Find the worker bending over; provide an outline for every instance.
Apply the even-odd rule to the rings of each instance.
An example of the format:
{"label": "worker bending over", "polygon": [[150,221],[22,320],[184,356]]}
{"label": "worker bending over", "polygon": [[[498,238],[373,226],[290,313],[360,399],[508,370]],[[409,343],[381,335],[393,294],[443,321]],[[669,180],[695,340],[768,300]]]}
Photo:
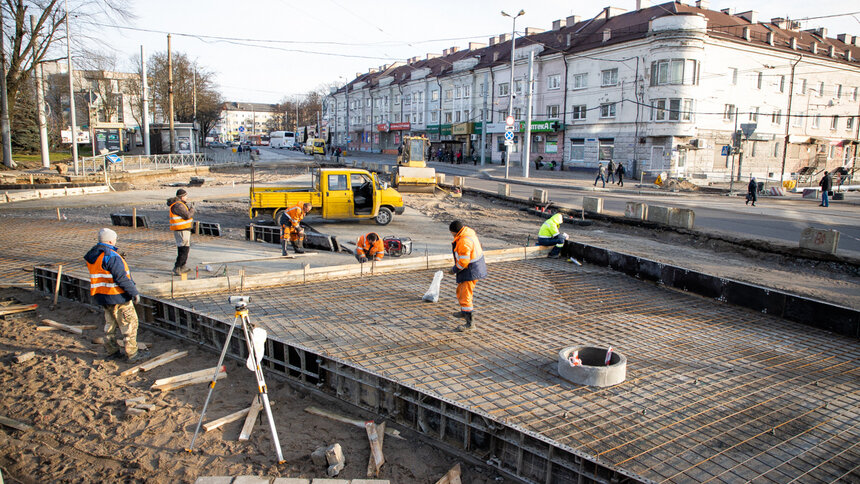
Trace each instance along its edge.
{"label": "worker bending over", "polygon": [[305,216],[313,207],[311,203],[307,202],[303,204],[298,204],[284,211],[279,218],[278,222],[281,228],[282,255],[287,256],[287,239],[293,248],[295,253],[299,254],[304,253],[303,245],[304,239],[304,229],[300,226],[301,222]]}
{"label": "worker bending over", "polygon": [[128,266],[116,247],[117,235],[112,229],[104,228],[98,232],[98,243],[88,251],[84,257],[90,276],[90,294],[95,297],[95,302],[104,308],[105,328],[104,346],[107,358],[114,359],[122,356],[117,341],[118,332],[123,334],[126,357],[131,362],[140,360],[149,355],[147,351],[139,351],[137,344],[138,317],[133,303],[139,303],[140,296],[135,284],[131,278]]}
{"label": "worker bending over", "polygon": [[559,227],[563,222],[563,217],[561,213],[556,213],[544,222],[540,228],[538,236],[538,240],[537,244],[540,246],[555,246],[547,256],[551,258],[558,258],[560,254],[565,242],[570,237],[565,233],[560,233]]}
{"label": "worker bending over", "polygon": [[356,255],[357,260],[361,263],[368,262],[368,260],[381,261],[383,258],[385,250],[383,242],[377,233],[372,232],[359,237],[357,242]]}
{"label": "worker bending over", "polygon": [[170,230],[173,231],[177,248],[177,256],[174,267],[173,272],[176,276],[191,271],[185,266],[189,255],[191,242],[191,233],[193,222],[194,208],[189,207],[187,200],[187,191],[181,188],[176,192],[176,196],[168,199],[167,203],[169,206],[169,218]]}
{"label": "worker bending over", "polygon": [[454,238],[453,246],[454,263],[451,272],[456,275],[457,287],[456,292],[460,307],[460,311],[454,313],[454,317],[465,318],[465,324],[457,326],[456,331],[462,332],[473,330],[475,326],[473,320],[473,294],[477,280],[487,277],[487,269],[481,245],[474,230],[463,225],[461,221],[455,220],[448,227]]}

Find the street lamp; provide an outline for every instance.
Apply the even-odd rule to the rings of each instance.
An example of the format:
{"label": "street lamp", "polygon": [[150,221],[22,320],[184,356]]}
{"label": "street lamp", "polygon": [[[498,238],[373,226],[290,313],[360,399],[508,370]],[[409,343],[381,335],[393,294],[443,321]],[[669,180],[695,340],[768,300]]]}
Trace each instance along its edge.
{"label": "street lamp", "polygon": [[[521,9],[515,16],[508,14],[504,11],[501,11],[502,16],[512,18],[512,29],[511,64],[511,71],[509,89],[509,109],[508,116],[513,116],[514,77],[515,31],[516,19],[520,16],[524,15],[525,11]],[[512,145],[507,145],[505,164],[506,165],[505,172],[505,178],[507,179],[509,175],[510,155],[512,149]]]}

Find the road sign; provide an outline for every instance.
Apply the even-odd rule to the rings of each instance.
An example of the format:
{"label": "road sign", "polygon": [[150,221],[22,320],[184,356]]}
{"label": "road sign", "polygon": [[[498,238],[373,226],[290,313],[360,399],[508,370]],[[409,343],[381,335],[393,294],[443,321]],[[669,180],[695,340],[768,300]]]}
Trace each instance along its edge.
{"label": "road sign", "polygon": [[113,163],[118,163],[122,161],[122,159],[119,155],[115,154],[110,154],[105,157],[105,158],[108,162]]}
{"label": "road sign", "polygon": [[244,126],[240,126],[238,129],[239,132],[244,132],[245,130]]}
{"label": "road sign", "polygon": [[757,126],[757,123],[742,123],[740,126],[745,138],[750,138],[750,137],[754,132]]}
{"label": "road sign", "polygon": [[723,145],[721,151],[721,156],[728,156],[730,153],[730,146],[728,145]]}
{"label": "road sign", "polygon": [[513,116],[507,116],[506,119],[506,125],[510,127],[511,127],[514,125],[514,121],[515,121]]}
{"label": "road sign", "polygon": [[505,140],[504,144],[506,145],[504,146],[513,146],[514,144],[513,140]]}
{"label": "road sign", "polygon": [[514,137],[514,135],[513,131],[506,131],[504,136],[506,141],[509,140],[509,141],[513,141]]}

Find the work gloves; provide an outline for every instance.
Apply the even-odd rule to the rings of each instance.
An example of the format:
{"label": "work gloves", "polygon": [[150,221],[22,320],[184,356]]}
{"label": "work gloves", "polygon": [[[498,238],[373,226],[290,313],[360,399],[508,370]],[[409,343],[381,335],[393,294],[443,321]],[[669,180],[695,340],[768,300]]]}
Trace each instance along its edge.
{"label": "work gloves", "polygon": [[360,263],[364,263],[368,262],[368,261],[367,257],[360,257],[359,260]]}
{"label": "work gloves", "polygon": [[140,295],[135,295],[133,299],[133,300],[135,304],[139,304],[140,302]]}

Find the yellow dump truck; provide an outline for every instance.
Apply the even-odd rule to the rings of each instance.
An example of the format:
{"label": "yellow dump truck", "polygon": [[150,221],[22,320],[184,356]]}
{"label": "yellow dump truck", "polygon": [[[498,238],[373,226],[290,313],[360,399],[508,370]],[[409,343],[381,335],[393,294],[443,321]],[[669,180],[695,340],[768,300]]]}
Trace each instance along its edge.
{"label": "yellow dump truck", "polygon": [[375,219],[377,224],[386,225],[392,220],[395,214],[402,214],[404,210],[403,200],[401,194],[378,180],[375,174],[362,169],[339,168],[322,168],[313,171],[311,186],[252,186],[250,190],[250,218],[254,219],[262,215],[271,215],[276,222],[282,211],[299,203],[310,202],[314,207],[310,215],[320,215],[326,219]]}

